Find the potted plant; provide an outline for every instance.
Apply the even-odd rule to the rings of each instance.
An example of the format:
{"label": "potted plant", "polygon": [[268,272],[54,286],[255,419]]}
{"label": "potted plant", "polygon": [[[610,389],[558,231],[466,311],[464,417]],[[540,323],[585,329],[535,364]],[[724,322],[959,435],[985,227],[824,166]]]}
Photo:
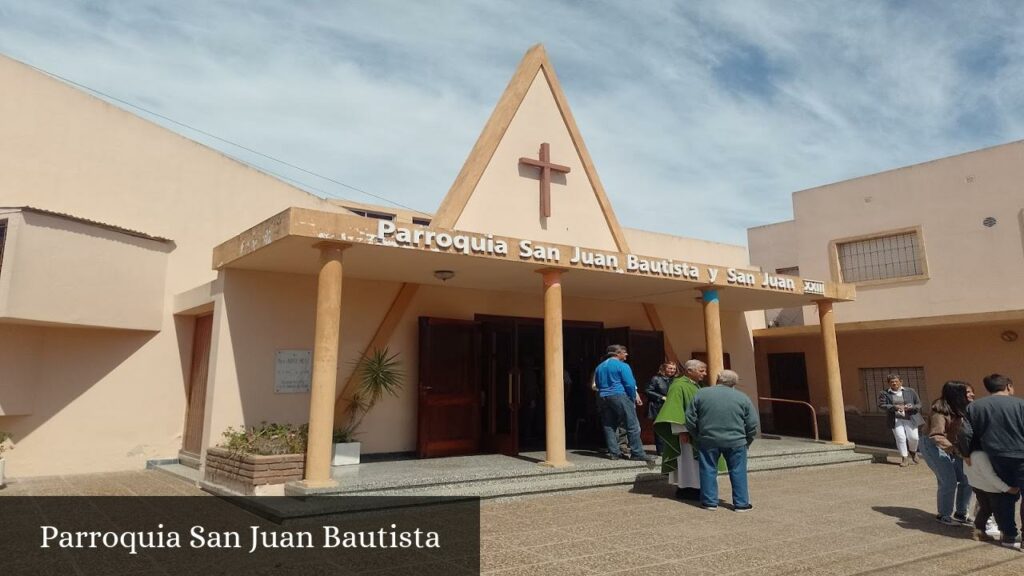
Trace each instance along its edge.
{"label": "potted plant", "polygon": [[385,394],[396,396],[404,384],[404,375],[397,353],[393,354],[386,348],[374,350],[370,355],[365,355],[356,362],[355,370],[358,380],[358,389],[354,395],[344,415],[347,422],[344,426],[334,431],[334,449],[332,462],[333,466],[356,464],[360,462],[361,443],[355,440],[356,433],[366,415]]}
{"label": "potted plant", "polygon": [[283,495],[283,486],[286,482],[303,478],[308,429],[305,425],[301,426],[263,422],[258,426],[237,428],[229,427],[223,434],[221,445],[207,449],[204,482],[232,494],[253,495]]}
{"label": "potted plant", "polygon": [[5,487],[5,461],[2,454],[8,449],[13,449],[13,446],[8,444],[11,442],[12,438],[10,434],[0,430],[0,488]]}

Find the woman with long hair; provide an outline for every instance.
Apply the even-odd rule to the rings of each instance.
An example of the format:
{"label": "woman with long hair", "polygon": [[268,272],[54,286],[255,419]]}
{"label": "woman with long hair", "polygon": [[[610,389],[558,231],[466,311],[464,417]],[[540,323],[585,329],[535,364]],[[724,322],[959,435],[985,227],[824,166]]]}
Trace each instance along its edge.
{"label": "woman with long hair", "polygon": [[974,390],[968,383],[960,381],[949,381],[944,384],[940,398],[932,402],[927,436],[921,439],[920,446],[923,457],[937,479],[937,520],[943,524],[971,526],[967,513],[972,493],[968,480],[964,472],[963,456],[960,452],[959,437],[965,423],[967,406],[974,400]]}

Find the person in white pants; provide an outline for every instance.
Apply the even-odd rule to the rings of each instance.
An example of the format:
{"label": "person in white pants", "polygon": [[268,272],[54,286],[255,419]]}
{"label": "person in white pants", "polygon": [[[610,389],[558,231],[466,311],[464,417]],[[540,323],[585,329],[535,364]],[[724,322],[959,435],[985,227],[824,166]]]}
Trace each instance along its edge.
{"label": "person in white pants", "polygon": [[918,428],[925,423],[920,413],[921,405],[919,396],[914,389],[903,387],[900,376],[896,374],[889,374],[887,378],[888,387],[878,395],[878,407],[886,412],[888,426],[892,429],[901,458],[900,467],[906,467],[911,463],[915,464],[919,463],[918,446],[919,437]]}

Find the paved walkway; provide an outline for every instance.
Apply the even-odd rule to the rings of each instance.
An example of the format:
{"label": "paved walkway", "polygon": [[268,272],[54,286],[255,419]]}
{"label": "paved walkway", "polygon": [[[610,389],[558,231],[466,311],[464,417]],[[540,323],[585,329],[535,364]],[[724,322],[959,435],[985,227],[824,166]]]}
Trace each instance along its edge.
{"label": "paved walkway", "polygon": [[[626,486],[484,502],[482,520],[483,572],[501,575],[601,575],[636,576],[736,574],[766,576],[789,574],[839,575],[943,575],[966,574],[1019,576],[1024,573],[1024,554],[971,540],[969,529],[939,525],[933,518],[935,480],[924,465],[903,469],[889,465],[856,465],[757,473],[750,476],[754,512],[739,515],[723,507],[714,513],[671,499],[672,489],[667,484],[643,485],[639,493]],[[183,482],[156,471],[40,478],[20,481],[1,491],[0,495],[95,494],[193,495],[202,493]],[[728,501],[728,482],[722,478],[722,496]]]}

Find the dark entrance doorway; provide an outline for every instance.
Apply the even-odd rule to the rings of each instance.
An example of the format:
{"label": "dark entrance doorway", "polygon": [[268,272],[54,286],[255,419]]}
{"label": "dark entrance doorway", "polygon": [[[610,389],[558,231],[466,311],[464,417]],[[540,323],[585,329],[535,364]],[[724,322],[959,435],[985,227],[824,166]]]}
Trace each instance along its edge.
{"label": "dark entrance doorway", "polygon": [[[773,353],[768,356],[771,397],[809,402],[809,393],[806,374],[805,357],[803,353]],[[803,406],[777,402],[772,403],[773,427],[776,433],[786,435],[809,437],[813,436],[810,410]]]}
{"label": "dark entrance doorway", "polygon": [[[485,451],[510,454],[545,449],[545,378],[543,320],[534,318],[504,317],[477,315],[483,335],[481,380],[482,384],[482,447]],[[597,418],[593,394],[590,390],[590,374],[600,358],[601,323],[565,322],[563,326],[563,380],[567,445],[572,448],[593,440],[590,430],[596,426]]]}
{"label": "dark entrance doorway", "polygon": [[[545,449],[545,411],[543,319],[477,315],[474,321],[420,318],[418,453],[420,457],[444,456],[493,452],[512,455]],[[623,343],[630,349],[630,362],[641,393],[664,359],[662,333],[621,328],[605,330],[600,322],[566,321],[563,325],[563,374],[566,438],[568,448],[592,448],[602,446],[603,440],[595,393],[591,388],[592,374],[609,343]],[[646,406],[638,410],[646,443],[653,443]]]}

